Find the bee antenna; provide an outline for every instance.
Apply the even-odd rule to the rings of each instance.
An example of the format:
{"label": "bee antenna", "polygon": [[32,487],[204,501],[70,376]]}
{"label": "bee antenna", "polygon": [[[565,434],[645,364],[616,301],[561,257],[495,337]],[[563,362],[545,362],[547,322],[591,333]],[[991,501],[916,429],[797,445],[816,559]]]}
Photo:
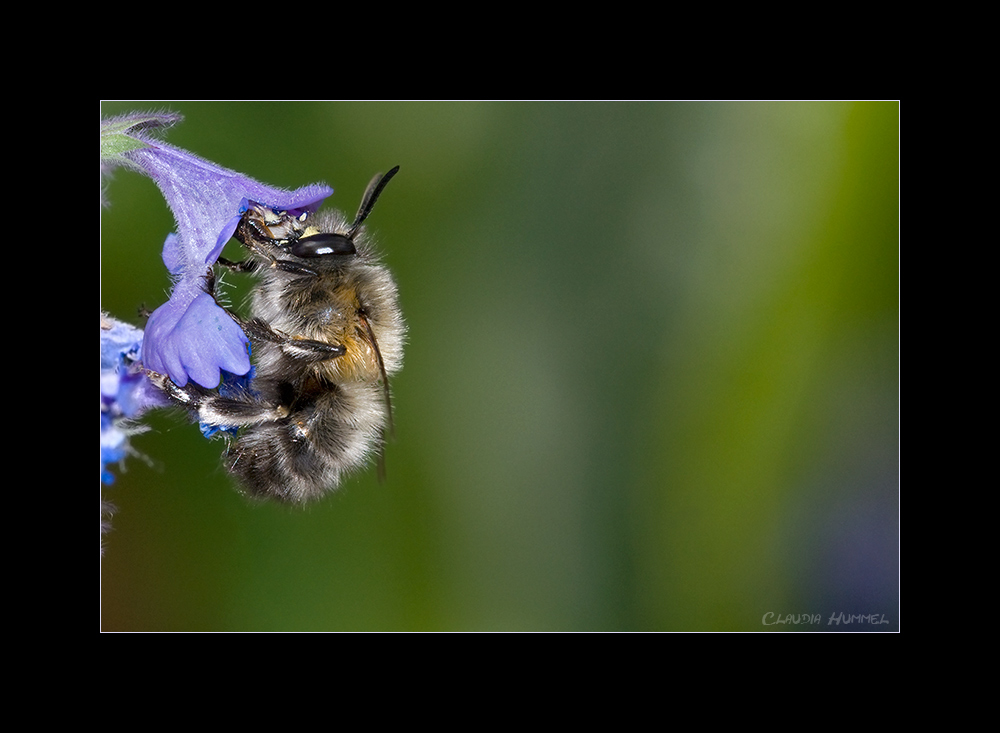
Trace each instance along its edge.
{"label": "bee antenna", "polygon": [[378,174],[372,179],[367,188],[355,219],[347,235],[348,239],[352,239],[356,232],[361,225],[368,217],[382,191],[391,179],[399,170],[399,166],[397,165],[384,175]]}

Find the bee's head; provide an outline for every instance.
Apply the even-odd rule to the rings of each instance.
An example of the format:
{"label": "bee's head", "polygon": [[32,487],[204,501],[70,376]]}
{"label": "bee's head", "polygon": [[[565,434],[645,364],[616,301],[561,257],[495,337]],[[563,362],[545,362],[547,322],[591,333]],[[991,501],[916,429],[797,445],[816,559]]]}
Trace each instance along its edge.
{"label": "bee's head", "polygon": [[354,221],[345,233],[322,232],[307,233],[290,243],[288,250],[294,256],[305,258],[313,258],[329,256],[348,256],[357,254],[354,239],[363,223],[370,214],[379,196],[389,181],[400,170],[398,165],[384,175],[379,174],[374,177],[367,188]]}
{"label": "bee's head", "polygon": [[[252,202],[243,215],[235,232],[235,237],[260,259],[274,264],[280,261],[280,269],[297,274],[315,275],[319,272],[357,254],[355,239],[382,191],[398,170],[398,165],[384,175],[376,175],[367,188],[354,221],[345,228],[341,220],[333,228],[340,231],[322,231],[315,226],[306,225],[306,213],[294,217],[291,212],[280,212]],[[287,260],[275,260],[282,252],[301,259],[314,261],[317,265],[296,264]]]}

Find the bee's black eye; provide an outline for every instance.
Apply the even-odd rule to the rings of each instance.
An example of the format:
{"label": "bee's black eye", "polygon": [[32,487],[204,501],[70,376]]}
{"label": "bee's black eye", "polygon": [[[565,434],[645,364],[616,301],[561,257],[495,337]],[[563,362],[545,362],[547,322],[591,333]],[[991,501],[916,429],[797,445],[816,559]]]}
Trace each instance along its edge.
{"label": "bee's black eye", "polygon": [[331,233],[317,233],[297,240],[292,243],[290,249],[291,254],[299,257],[308,258],[318,257],[326,255],[351,255],[356,254],[356,249],[352,240],[344,235]]}

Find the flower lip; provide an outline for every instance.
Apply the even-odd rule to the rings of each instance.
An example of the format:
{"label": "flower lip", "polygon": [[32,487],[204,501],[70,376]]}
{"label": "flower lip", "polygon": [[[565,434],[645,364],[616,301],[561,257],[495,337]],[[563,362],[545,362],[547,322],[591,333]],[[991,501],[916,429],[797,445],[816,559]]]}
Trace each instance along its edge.
{"label": "flower lip", "polygon": [[206,388],[218,387],[222,371],[240,375],[245,374],[250,370],[249,341],[239,325],[217,304],[212,296],[200,289],[199,282],[185,280],[180,282],[167,302],[151,314],[147,323],[142,351],[142,361],[147,368],[167,375],[179,386],[185,386],[189,379]]}

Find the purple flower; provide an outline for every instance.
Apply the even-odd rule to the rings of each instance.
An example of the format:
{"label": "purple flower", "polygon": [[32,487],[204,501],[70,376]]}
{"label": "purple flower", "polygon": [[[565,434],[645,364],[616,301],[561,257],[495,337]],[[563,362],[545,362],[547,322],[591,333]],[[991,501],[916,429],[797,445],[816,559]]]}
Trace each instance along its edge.
{"label": "purple flower", "polygon": [[113,483],[114,477],[108,465],[120,463],[130,452],[128,437],[142,430],[135,421],[148,409],[168,405],[166,397],[148,381],[139,361],[144,331],[101,314],[101,368],[100,381],[101,405],[101,482],[107,484]]}
{"label": "purple flower", "polygon": [[[161,256],[175,283],[168,301],[151,314],[144,332],[101,313],[101,482],[108,485],[115,480],[109,466],[122,463],[133,450],[129,444],[130,436],[144,430],[137,420],[146,410],[169,405],[169,400],[146,376],[144,367],[166,374],[181,387],[191,380],[206,388],[237,389],[252,376],[248,340],[240,327],[205,289],[205,278],[251,201],[296,214],[313,211],[334,191],[326,185],[314,184],[291,192],[264,185],[153,138],[150,133],[178,122],[181,117],[171,114],[137,114],[101,121],[102,206],[104,174],[118,165],[149,175],[161,190],[177,222],[177,232],[166,237]],[[110,506],[101,502],[101,533],[107,532]]]}
{"label": "purple flower", "polygon": [[[101,130],[113,128],[118,138],[126,141],[115,150],[114,163],[125,165],[149,175],[160,189],[174,215],[178,231],[167,238],[162,251],[163,262],[175,280],[169,300],[153,312],[148,320],[141,358],[148,368],[167,375],[181,387],[190,379],[205,388],[217,388],[223,370],[240,376],[249,372],[248,340],[240,328],[205,290],[204,278],[231,236],[250,201],[295,214],[314,211],[334,190],[324,184],[314,184],[292,191],[270,187],[150,137],[148,130],[177,121],[175,117],[159,118],[149,115],[105,121]],[[163,119],[159,125],[150,120]]]}

